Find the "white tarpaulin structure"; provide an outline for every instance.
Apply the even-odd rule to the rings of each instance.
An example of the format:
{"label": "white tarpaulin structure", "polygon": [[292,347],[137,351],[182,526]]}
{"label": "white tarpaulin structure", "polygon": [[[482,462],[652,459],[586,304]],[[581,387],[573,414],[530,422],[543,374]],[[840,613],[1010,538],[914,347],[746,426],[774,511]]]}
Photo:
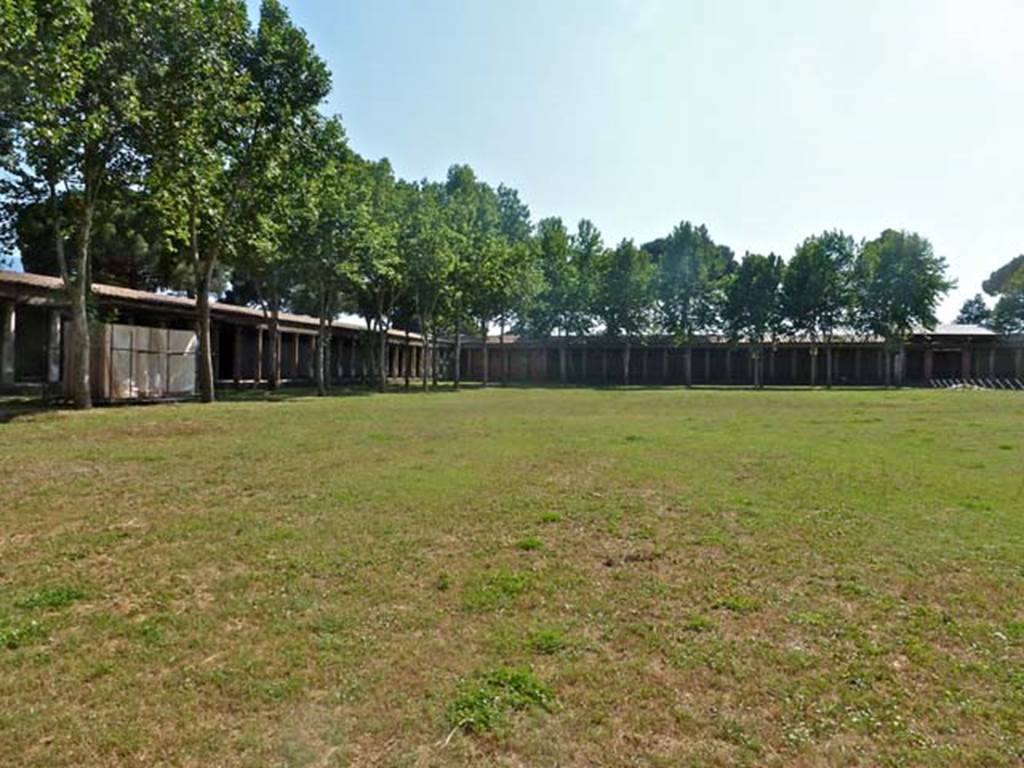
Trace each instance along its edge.
{"label": "white tarpaulin structure", "polygon": [[94,394],[101,400],[151,399],[192,396],[195,392],[197,335],[192,331],[118,324],[104,324],[96,327],[93,357]]}

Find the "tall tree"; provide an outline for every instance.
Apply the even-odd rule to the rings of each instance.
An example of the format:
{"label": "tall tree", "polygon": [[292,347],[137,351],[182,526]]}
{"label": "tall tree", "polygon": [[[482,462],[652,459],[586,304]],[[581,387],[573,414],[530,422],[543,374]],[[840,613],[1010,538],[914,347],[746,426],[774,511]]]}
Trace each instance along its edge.
{"label": "tall tree", "polygon": [[888,229],[877,238],[864,244],[858,256],[855,271],[857,323],[864,329],[881,337],[884,341],[886,353],[885,382],[888,387],[892,383],[894,363],[896,367],[896,383],[902,383],[904,348],[907,339],[917,327],[933,328],[937,322],[936,309],[940,300],[955,284],[946,277],[946,260],[935,255],[930,242],[916,233]]}
{"label": "tall tree", "polygon": [[475,305],[486,299],[487,285],[483,278],[487,275],[486,270],[481,270],[479,266],[492,256],[496,216],[496,207],[493,194],[485,194],[490,190],[478,181],[474,172],[468,165],[454,165],[449,168],[444,188],[446,216],[451,227],[453,239],[453,264],[451,284],[445,307],[446,321],[454,336],[454,355],[453,386],[458,389],[461,383],[462,330]]}
{"label": "tall tree", "polygon": [[716,247],[704,225],[697,227],[684,220],[667,237],[644,246],[652,255],[656,264],[655,287],[658,325],[675,344],[685,346],[685,379],[688,386],[692,383],[692,343],[696,334],[709,330],[714,325],[718,292],[723,281],[734,266],[731,249]]}
{"label": "tall tree", "polygon": [[559,355],[559,369],[560,381],[566,382],[566,346],[568,338],[574,290],[577,283],[577,276],[572,257],[572,244],[570,236],[562,220],[556,217],[549,217],[538,222],[536,234],[536,246],[537,260],[541,281],[540,287],[533,299],[521,325],[528,334],[544,338],[549,337],[556,333],[560,336]]}
{"label": "tall tree", "polygon": [[852,237],[838,230],[831,230],[808,238],[801,243],[786,268],[782,288],[782,311],[792,330],[807,337],[812,342],[812,386],[817,380],[817,345],[824,342],[826,354],[826,385],[831,388],[833,380],[832,345],[836,331],[849,322],[853,298],[853,271],[856,259],[856,246]]}
{"label": "tall tree", "polygon": [[601,259],[605,249],[601,234],[597,227],[588,219],[582,219],[578,222],[576,231],[570,238],[568,285],[564,293],[566,304],[565,315],[566,333],[570,335],[586,335],[592,330],[595,320],[598,283],[598,272]]}
{"label": "tall tree", "polygon": [[194,276],[199,340],[199,374],[201,398],[207,402],[214,400],[214,378],[211,349],[209,305],[213,276],[223,259],[229,258],[243,226],[243,193],[259,177],[297,127],[315,118],[315,109],[330,89],[330,76],[322,60],[314,52],[304,33],[293,25],[278,0],[263,0],[257,31],[251,31],[242,0],[180,0],[167,6],[153,32],[154,57],[161,65],[149,88],[154,96],[147,140],[152,161],[148,184],[161,203]]}
{"label": "tall tree", "polygon": [[[141,117],[139,78],[150,62],[145,33],[150,5],[142,0],[55,0],[43,3],[14,2],[0,11],[3,41],[0,123],[0,154],[5,166],[5,197],[30,202],[45,201],[49,208],[53,248],[71,308],[70,383],[74,404],[81,409],[91,407],[89,302],[91,298],[93,230],[100,198],[105,186],[120,183],[137,169],[138,154],[132,146],[133,129]],[[63,196],[74,196],[77,202],[69,211],[62,203]]]}
{"label": "tall tree", "polygon": [[449,287],[455,263],[454,235],[446,216],[443,188],[439,184],[423,181],[407,197],[399,235],[399,246],[403,253],[408,297],[423,338],[423,353],[428,356],[422,383],[424,390],[428,385],[428,380],[436,375],[438,339],[438,316],[442,309],[445,296]]}
{"label": "tall tree", "polygon": [[992,320],[992,310],[988,307],[982,294],[979,293],[964,302],[956,318],[955,323],[962,324],[976,325],[984,327],[990,327]]}
{"label": "tall tree", "polygon": [[780,288],[783,280],[784,264],[781,258],[774,254],[765,255],[746,253],[727,284],[723,314],[728,334],[734,342],[744,340],[750,345],[753,359],[754,386],[757,390],[763,388],[762,364],[764,343],[767,338],[777,332],[781,321],[781,303]]}
{"label": "tall tree", "polygon": [[624,342],[624,352],[622,358],[624,383],[628,384],[632,345],[649,330],[651,323],[651,306],[653,295],[653,267],[649,253],[636,247],[632,240],[622,240],[616,249],[607,251],[601,259],[598,298],[599,313],[607,335],[612,338],[621,338]]}

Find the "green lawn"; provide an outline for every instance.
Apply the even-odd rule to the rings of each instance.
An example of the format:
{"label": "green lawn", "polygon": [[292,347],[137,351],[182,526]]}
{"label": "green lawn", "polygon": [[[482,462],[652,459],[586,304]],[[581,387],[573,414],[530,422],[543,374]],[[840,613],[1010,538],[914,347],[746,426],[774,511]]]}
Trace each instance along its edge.
{"label": "green lawn", "polygon": [[0,428],[0,764],[14,766],[653,765],[1019,765],[1024,756],[1024,396],[1018,393],[908,391],[494,390],[370,395],[104,409],[86,413],[10,410]]}

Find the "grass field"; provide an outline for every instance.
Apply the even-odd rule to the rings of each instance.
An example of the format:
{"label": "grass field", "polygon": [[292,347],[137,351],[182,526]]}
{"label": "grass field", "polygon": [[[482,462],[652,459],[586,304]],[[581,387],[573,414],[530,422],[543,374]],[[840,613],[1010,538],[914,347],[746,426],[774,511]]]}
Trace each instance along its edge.
{"label": "grass field", "polygon": [[1015,393],[497,389],[457,393],[362,395],[106,409],[88,413],[13,411],[0,426],[0,765],[343,766],[1019,765],[1024,757],[1024,399]]}

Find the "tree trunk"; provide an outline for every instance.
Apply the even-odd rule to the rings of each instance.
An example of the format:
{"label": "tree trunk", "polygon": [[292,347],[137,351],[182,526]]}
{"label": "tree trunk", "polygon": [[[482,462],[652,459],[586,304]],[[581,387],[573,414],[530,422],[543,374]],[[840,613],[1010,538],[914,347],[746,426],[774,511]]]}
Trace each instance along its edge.
{"label": "tree trunk", "polygon": [[883,355],[885,363],[884,366],[884,385],[886,389],[891,388],[892,384],[892,354],[888,343],[885,344]]}
{"label": "tree trunk", "polygon": [[431,373],[432,386],[436,389],[438,385],[439,369],[440,361],[438,352],[439,348],[437,337],[436,327],[432,332],[431,341],[431,353],[430,357]]}
{"label": "tree trunk", "polygon": [[818,351],[817,347],[811,347],[810,351],[811,359],[811,366],[810,383],[811,387],[815,387],[817,383],[817,365]]}
{"label": "tree trunk", "polygon": [[328,395],[327,374],[327,354],[330,341],[327,320],[328,310],[326,296],[321,300],[318,334],[318,343],[316,359],[316,372],[318,395],[323,396]]}
{"label": "tree trunk", "polygon": [[826,344],[826,388],[831,389],[833,382],[833,353],[831,344],[830,342]]}
{"label": "tree trunk", "polygon": [[629,382],[630,359],[631,355],[631,342],[627,341],[624,348],[623,355],[623,383],[628,386]]}
{"label": "tree trunk", "polygon": [[480,333],[481,331],[482,346],[481,373],[482,386],[487,388],[489,381],[489,372],[488,349],[487,345],[488,339],[488,329],[486,321],[481,321]]}
{"label": "tree trunk", "polygon": [[421,333],[421,372],[422,380],[421,385],[423,390],[427,391],[430,368],[432,364],[432,355],[430,354],[430,339],[429,326],[425,321],[423,315],[418,316]]}
{"label": "tree trunk", "polygon": [[201,262],[196,286],[197,328],[199,339],[199,363],[198,367],[200,396],[202,402],[207,403],[215,402],[215,389],[211,339],[210,296],[210,287],[212,279],[213,261],[212,257],[207,257]]}
{"label": "tree trunk", "polygon": [[692,387],[692,345],[691,347],[687,341],[687,346],[685,352],[685,381],[687,389]]}

